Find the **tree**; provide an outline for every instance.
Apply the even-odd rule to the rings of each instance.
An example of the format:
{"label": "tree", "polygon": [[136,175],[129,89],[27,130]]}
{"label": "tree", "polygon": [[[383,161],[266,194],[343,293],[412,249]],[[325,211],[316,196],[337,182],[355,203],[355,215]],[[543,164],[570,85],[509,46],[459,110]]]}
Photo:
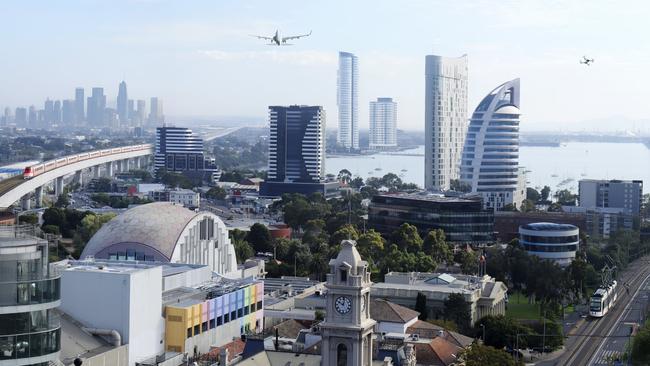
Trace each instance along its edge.
{"label": "tree", "polygon": [[540,193],[542,202],[543,201],[548,201],[550,194],[550,190],[551,190],[549,186],[544,186]]}
{"label": "tree", "polygon": [[461,269],[462,273],[467,274],[476,274],[478,267],[478,258],[477,254],[472,251],[462,250],[457,253],[456,256],[455,261],[460,264]]}
{"label": "tree", "polygon": [[117,215],[113,213],[107,213],[105,214],[91,214],[87,215],[83,218],[81,222],[80,233],[82,236],[84,242],[88,242],[93,235],[106,223]]}
{"label": "tree", "polygon": [[55,207],[62,208],[66,208],[69,204],[70,206],[70,201],[67,195],[68,194],[60,194],[57,199],[56,204],[55,202]]}
{"label": "tree", "polygon": [[539,192],[535,189],[530,187],[527,187],[526,190],[526,199],[530,200],[533,202],[537,202],[540,200],[541,196]]}
{"label": "tree", "polygon": [[423,242],[424,251],[431,256],[434,261],[439,264],[444,263],[451,263],[453,260],[453,254],[450,247],[446,242],[446,237],[444,231],[441,229],[436,229],[429,232]]}
{"label": "tree", "polygon": [[450,189],[453,191],[467,193],[471,192],[471,185],[458,179],[452,179],[450,182]]}
{"label": "tree", "polygon": [[649,323],[646,323],[638,332],[632,339],[631,354],[634,364],[642,365],[646,365],[650,364],[650,328]]}
{"label": "tree", "polygon": [[501,210],[504,211],[519,211],[514,203],[509,203],[505,205],[504,205]]}
{"label": "tree", "polygon": [[348,185],[351,181],[352,177],[352,173],[348,170],[347,169],[343,169],[338,173],[337,180],[346,185]]}
{"label": "tree", "polygon": [[519,339],[520,347],[525,347],[526,336],[532,332],[530,328],[523,326],[519,324],[511,318],[500,315],[488,315],[477,321],[474,330],[474,335],[482,337],[484,329],[485,335],[484,344],[498,349],[502,349],[506,347],[514,348],[517,340],[517,334],[520,334]]}
{"label": "tree", "polygon": [[250,243],[255,252],[258,253],[271,252],[273,248],[272,243],[273,239],[267,227],[260,223],[256,223],[251,226],[249,231],[246,237],[246,241]]}
{"label": "tree", "polygon": [[351,225],[344,225],[338,230],[330,237],[330,244],[335,246],[339,245],[344,240],[348,239],[353,240],[359,240],[359,235],[356,229]]}
{"label": "tree", "polygon": [[357,241],[357,249],[362,257],[367,260],[368,258],[379,259],[384,250],[384,240],[379,233],[371,229],[367,232],[360,235]]}
{"label": "tree", "polygon": [[60,227],[64,227],[66,224],[66,217],[65,212],[62,208],[52,207],[51,208],[47,208],[44,212],[42,217],[43,221],[43,226],[52,225]]}
{"label": "tree", "polygon": [[426,321],[428,316],[427,299],[425,295],[420,292],[419,291],[416,298],[415,309],[415,310],[419,312],[420,314],[418,318],[421,320]]}
{"label": "tree", "polygon": [[555,197],[560,205],[571,206],[575,206],[577,203],[577,195],[572,193],[572,192],[567,189],[563,189],[555,193]]}
{"label": "tree", "polygon": [[101,177],[93,181],[94,192],[111,192],[112,190],[112,183],[111,179],[105,177]]}
{"label": "tree", "polygon": [[19,224],[25,224],[34,225],[38,224],[38,216],[35,214],[26,214],[24,215],[20,215],[19,218]]}
{"label": "tree", "polygon": [[516,366],[523,365],[523,362],[516,362],[513,357],[506,352],[502,350],[487,346],[475,343],[468,348],[461,352],[459,358],[465,361],[465,366]]}
{"label": "tree", "polygon": [[248,242],[244,240],[238,240],[233,242],[237,260],[238,263],[244,263],[248,259],[254,256],[255,252]]}
{"label": "tree", "polygon": [[43,232],[51,234],[59,235],[60,233],[59,227],[54,225],[44,225],[42,228]]}
{"label": "tree", "polygon": [[194,186],[193,182],[187,177],[184,175],[179,173],[169,172],[163,171],[160,175],[160,181],[164,184],[171,187],[176,188],[192,189]]}
{"label": "tree", "polygon": [[452,293],[444,300],[443,309],[444,319],[453,321],[457,325],[460,332],[467,335],[471,329],[471,307],[469,302],[465,301],[464,296],[460,293]]}
{"label": "tree", "polygon": [[354,188],[356,188],[358,189],[362,187],[364,183],[363,178],[362,178],[358,176],[351,180],[349,185]]}
{"label": "tree", "polygon": [[529,199],[526,199],[522,201],[522,203],[520,209],[521,212],[526,212],[535,211],[535,203],[534,201]]}
{"label": "tree", "polygon": [[421,250],[423,245],[423,241],[420,236],[418,232],[416,227],[408,223],[403,223],[398,229],[393,232],[392,236],[392,240],[401,250],[409,252],[416,252]]}
{"label": "tree", "polygon": [[211,188],[206,192],[205,197],[216,200],[223,200],[226,198],[227,194],[226,190],[221,187],[217,186]]}

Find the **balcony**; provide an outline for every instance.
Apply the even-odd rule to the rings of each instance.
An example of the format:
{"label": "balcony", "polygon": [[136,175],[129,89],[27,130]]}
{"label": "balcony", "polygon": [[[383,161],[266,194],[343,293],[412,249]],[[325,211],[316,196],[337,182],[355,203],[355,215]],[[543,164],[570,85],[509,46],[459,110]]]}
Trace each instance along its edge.
{"label": "balcony", "polygon": [[60,277],[56,277],[43,279],[42,280],[15,282],[0,282],[0,307],[5,306],[15,306],[40,304],[54,302],[60,300]]}

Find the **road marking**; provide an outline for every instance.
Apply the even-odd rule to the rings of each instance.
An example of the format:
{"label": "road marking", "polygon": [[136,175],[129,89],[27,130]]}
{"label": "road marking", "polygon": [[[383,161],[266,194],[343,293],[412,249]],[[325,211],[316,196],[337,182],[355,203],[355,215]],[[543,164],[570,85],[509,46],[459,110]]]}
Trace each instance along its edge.
{"label": "road marking", "polygon": [[643,280],[641,285],[637,289],[626,306],[617,319],[614,326],[610,328],[610,329],[601,342],[596,351],[589,361],[588,366],[594,364],[594,360],[600,352],[613,331],[618,328],[620,322],[624,314],[628,314],[629,316],[630,306],[634,303],[634,299],[640,291],[644,286],[643,286],[650,277],[649,273]]}

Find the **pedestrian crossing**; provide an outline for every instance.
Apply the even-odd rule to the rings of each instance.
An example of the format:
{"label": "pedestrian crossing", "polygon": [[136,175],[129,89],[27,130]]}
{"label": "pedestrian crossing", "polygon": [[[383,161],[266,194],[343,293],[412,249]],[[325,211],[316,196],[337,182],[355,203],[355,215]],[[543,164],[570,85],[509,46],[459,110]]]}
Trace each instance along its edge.
{"label": "pedestrian crossing", "polygon": [[619,360],[623,357],[622,353],[618,350],[611,350],[603,349],[599,351],[599,352],[592,365],[599,366],[607,366],[612,365],[614,361]]}

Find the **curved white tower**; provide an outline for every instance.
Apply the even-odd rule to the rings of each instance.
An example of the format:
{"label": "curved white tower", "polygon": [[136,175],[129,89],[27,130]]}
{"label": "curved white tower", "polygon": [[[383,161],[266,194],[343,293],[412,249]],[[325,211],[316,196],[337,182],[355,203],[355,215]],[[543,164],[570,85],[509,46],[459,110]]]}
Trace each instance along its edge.
{"label": "curved white tower", "polygon": [[519,209],[525,195],[525,181],[519,163],[520,79],[514,79],[501,85],[495,89],[483,99],[473,113],[466,137],[461,166],[461,181],[471,185],[472,192],[479,193],[484,197],[484,207],[499,210],[508,204],[513,204]]}

